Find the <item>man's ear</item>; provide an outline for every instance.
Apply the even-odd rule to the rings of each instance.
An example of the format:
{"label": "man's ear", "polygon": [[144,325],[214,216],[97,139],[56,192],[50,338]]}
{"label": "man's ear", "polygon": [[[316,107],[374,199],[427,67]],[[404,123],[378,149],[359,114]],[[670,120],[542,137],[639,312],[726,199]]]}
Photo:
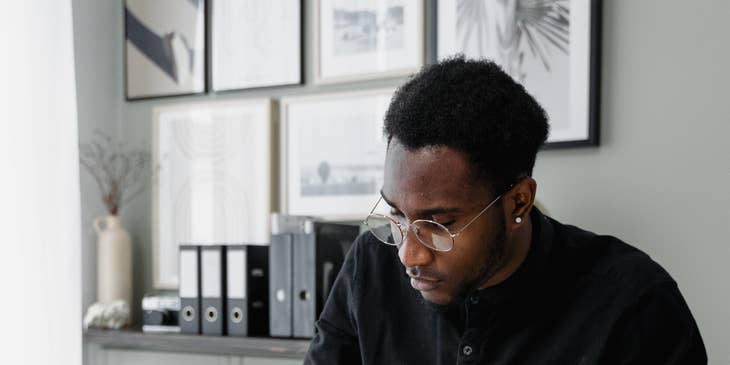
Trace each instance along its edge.
{"label": "man's ear", "polygon": [[518,224],[525,220],[529,215],[534,204],[537,185],[536,181],[530,176],[523,178],[517,183],[503,196],[505,212],[505,218],[508,225],[514,223]]}

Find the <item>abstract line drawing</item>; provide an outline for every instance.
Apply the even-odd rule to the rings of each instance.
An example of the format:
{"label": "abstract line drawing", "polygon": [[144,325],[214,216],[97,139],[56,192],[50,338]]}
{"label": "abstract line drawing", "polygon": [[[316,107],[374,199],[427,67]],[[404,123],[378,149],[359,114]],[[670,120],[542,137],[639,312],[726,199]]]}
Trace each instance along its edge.
{"label": "abstract line drawing", "polygon": [[301,83],[301,39],[301,0],[291,0],[264,1],[258,0],[216,0],[211,3],[210,11],[211,88],[216,91],[296,84]]}
{"label": "abstract line drawing", "polygon": [[177,252],[180,243],[213,244],[239,243],[262,244],[269,242],[269,216],[271,212],[271,101],[267,99],[169,105],[154,109],[154,147],[153,232],[155,285],[159,288],[175,288],[178,279]]}

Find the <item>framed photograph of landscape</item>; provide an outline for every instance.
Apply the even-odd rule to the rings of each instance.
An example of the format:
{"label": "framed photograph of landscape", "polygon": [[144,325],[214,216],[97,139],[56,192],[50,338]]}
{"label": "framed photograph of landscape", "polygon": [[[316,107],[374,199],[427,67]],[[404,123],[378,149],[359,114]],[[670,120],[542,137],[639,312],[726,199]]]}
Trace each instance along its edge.
{"label": "framed photograph of landscape", "polygon": [[269,99],[250,99],[171,105],[154,108],[153,115],[153,211],[152,217],[154,285],[161,289],[175,289],[178,284],[178,248],[180,243],[210,244],[246,243],[251,244],[266,244],[270,241],[269,221],[272,208],[272,103]]}
{"label": "framed photograph of landscape", "polygon": [[315,45],[316,68],[315,83],[329,83],[400,76],[416,72],[424,63],[424,0],[317,0],[315,15],[316,38]]}
{"label": "framed photograph of landscape", "polygon": [[301,59],[301,0],[282,0],[272,1],[250,0],[210,0],[211,55],[211,90],[220,91],[297,84],[301,83],[302,66]]}
{"label": "framed photograph of landscape", "polygon": [[517,81],[524,85],[528,92],[536,98],[548,114],[550,129],[547,148],[599,145],[600,79],[599,65],[600,57],[601,0],[509,0],[505,1],[483,0],[439,0],[437,6],[437,51],[439,60],[460,53],[469,58],[487,58],[497,63]]}
{"label": "framed photograph of landscape", "polygon": [[126,97],[129,100],[157,97],[201,93],[205,92],[206,71],[205,24],[206,12],[205,0],[126,0],[124,9],[125,13],[125,40],[124,44]]}
{"label": "framed photograph of landscape", "polygon": [[329,220],[362,220],[379,198],[383,180],[383,168],[387,143],[383,136],[383,119],[393,93],[392,89],[324,95],[286,98],[281,100],[281,147],[280,198],[282,214],[313,216]]}

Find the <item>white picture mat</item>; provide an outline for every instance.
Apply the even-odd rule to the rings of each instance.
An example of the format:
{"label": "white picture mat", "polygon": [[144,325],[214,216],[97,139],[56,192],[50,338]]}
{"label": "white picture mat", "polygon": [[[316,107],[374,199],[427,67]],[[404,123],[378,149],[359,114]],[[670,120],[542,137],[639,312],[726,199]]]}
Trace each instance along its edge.
{"label": "white picture mat", "polygon": [[[541,104],[548,114],[551,127],[547,142],[563,142],[589,139],[590,103],[590,48],[592,1],[570,1],[570,26],[568,63],[552,65],[559,69],[552,72],[565,72],[567,80],[560,88],[566,93],[549,91],[557,86],[544,83],[538,95],[529,80],[525,84],[526,88]],[[456,27],[457,16],[456,11],[457,1],[439,0],[437,10],[438,26],[437,49],[439,60],[459,52],[464,53],[468,57],[475,57],[480,55],[466,52],[459,45]],[[569,100],[561,100],[563,95],[568,96]],[[535,84],[546,80],[537,80]]]}
{"label": "white picture mat", "polygon": [[135,98],[205,92],[205,1],[198,10],[190,3],[177,0],[126,0],[125,6],[149,29],[161,37],[171,34],[176,34],[173,46],[173,51],[177,50],[176,55],[181,57],[183,38],[194,51],[193,69],[189,70],[180,64],[178,71],[181,79],[177,82],[160,70],[158,66],[147,57],[134,45],[130,41],[125,39],[126,59],[126,75],[127,97]]}
{"label": "white picture mat", "polygon": [[[396,76],[408,74],[416,71],[423,65],[425,56],[424,45],[425,41],[424,30],[424,6],[422,0],[318,0],[315,21],[315,25],[317,33],[316,68],[316,83],[326,83]],[[378,33],[375,50],[350,54],[337,54],[335,45],[334,14],[336,8],[358,11],[374,11],[381,20],[388,7],[403,7],[402,42],[402,47],[395,49],[388,50],[385,44],[383,31]]]}
{"label": "white picture mat", "polygon": [[242,243],[263,245],[269,242],[269,221],[272,197],[271,190],[272,177],[271,111],[272,105],[269,99],[200,103],[159,107],[154,110],[154,117],[153,232],[155,287],[174,290],[178,285],[177,251],[180,243],[211,244]]}
{"label": "white picture mat", "polygon": [[[283,99],[281,103],[282,128],[281,137],[282,152],[281,191],[282,212],[287,214],[315,216],[331,220],[363,220],[380,196],[383,176],[383,168],[387,143],[382,133],[383,119],[393,93],[393,89],[364,92],[289,98]],[[302,192],[303,170],[324,158],[333,165],[333,175],[338,166],[368,166],[366,170],[353,173],[373,182],[372,189],[367,193],[305,196]]]}
{"label": "white picture mat", "polygon": [[280,85],[297,84],[301,82],[301,15],[300,0],[281,0],[271,1],[249,0],[212,0],[211,28],[212,76],[212,90],[227,90]]}

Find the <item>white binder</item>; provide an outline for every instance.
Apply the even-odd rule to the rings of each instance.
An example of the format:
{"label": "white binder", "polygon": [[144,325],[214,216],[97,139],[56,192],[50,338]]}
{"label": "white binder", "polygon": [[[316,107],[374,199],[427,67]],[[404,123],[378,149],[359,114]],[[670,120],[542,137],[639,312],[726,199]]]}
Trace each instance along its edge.
{"label": "white binder", "polygon": [[200,318],[200,265],[199,246],[195,245],[179,245],[179,290],[180,302],[179,325],[182,333],[191,334],[199,334],[201,329]]}
{"label": "white binder", "polygon": [[203,310],[201,320],[201,330],[204,335],[225,335],[225,330],[226,310],[224,301],[226,285],[225,268],[225,246],[215,245],[217,246],[201,246],[200,250],[201,260],[201,305]]}

